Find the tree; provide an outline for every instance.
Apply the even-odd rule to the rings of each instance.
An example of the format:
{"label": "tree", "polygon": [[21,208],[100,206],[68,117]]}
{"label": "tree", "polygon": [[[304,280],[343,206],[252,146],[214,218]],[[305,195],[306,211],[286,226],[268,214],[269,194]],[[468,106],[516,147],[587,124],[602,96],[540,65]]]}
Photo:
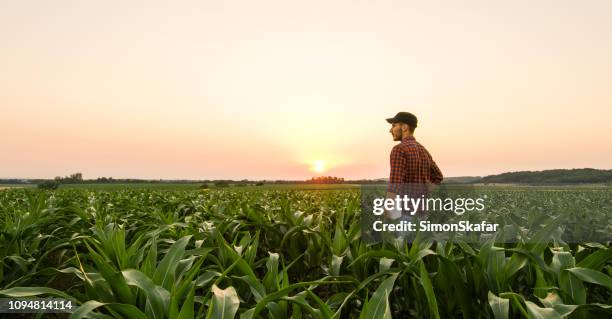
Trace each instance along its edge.
{"label": "tree", "polygon": [[54,190],[58,188],[59,187],[59,183],[55,180],[47,180],[49,181],[45,181],[37,185],[37,186],[39,189],[50,190]]}
{"label": "tree", "polygon": [[73,182],[78,183],[83,181],[82,173],[78,172],[73,174],[72,173],[69,177],[69,180]]}
{"label": "tree", "polygon": [[309,180],[306,181],[306,183],[319,184],[337,184],[344,183],[344,178],[335,177],[331,176],[322,176],[320,177],[314,177]]}
{"label": "tree", "polygon": [[226,181],[215,181],[214,185],[217,187],[228,187],[229,185],[230,184]]}

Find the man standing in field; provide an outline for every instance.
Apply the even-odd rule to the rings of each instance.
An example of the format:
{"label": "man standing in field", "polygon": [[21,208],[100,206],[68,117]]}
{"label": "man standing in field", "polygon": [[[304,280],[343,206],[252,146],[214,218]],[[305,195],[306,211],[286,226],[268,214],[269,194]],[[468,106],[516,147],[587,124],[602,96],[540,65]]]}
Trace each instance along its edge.
{"label": "man standing in field", "polygon": [[[413,198],[426,197],[429,189],[432,184],[440,184],[443,179],[442,173],[425,147],[418,143],[413,135],[417,125],[417,117],[411,113],[405,112],[399,112],[394,117],[386,119],[392,126],[390,130],[394,141],[402,141],[393,148],[390,155],[390,172],[389,185],[387,191],[387,198],[394,198],[398,195],[402,196],[407,195]],[[401,212],[397,211],[390,211],[385,214],[389,218],[396,219],[401,216]],[[417,213],[420,217],[424,217],[425,211],[418,211],[411,214]]]}

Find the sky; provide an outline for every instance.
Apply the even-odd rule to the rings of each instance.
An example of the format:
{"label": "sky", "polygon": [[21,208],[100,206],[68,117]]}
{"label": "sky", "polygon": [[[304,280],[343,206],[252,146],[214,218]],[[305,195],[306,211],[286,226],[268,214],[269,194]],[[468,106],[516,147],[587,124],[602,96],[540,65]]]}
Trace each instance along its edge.
{"label": "sky", "polygon": [[49,178],[82,172],[85,178],[238,179],[302,179],[323,175],[341,176],[348,179],[388,177],[390,150],[394,145],[385,119],[402,110],[414,113],[420,121],[414,135],[430,152],[445,176],[479,176],[510,171],[589,167],[611,169],[612,149],[612,1],[244,1],[0,1],[0,9],[0,177]]}

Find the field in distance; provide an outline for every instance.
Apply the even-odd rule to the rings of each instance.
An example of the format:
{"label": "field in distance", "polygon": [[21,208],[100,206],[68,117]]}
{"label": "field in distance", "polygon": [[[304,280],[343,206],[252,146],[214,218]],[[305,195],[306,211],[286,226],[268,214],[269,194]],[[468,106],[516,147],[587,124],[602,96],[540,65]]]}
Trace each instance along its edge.
{"label": "field in distance", "polygon": [[[59,186],[60,189],[69,188],[79,189],[102,190],[140,189],[180,190],[192,190],[201,189],[202,183],[84,183],[82,184],[63,184]],[[268,190],[273,189],[317,190],[337,190],[358,188],[359,184],[299,184],[265,184],[261,186],[249,185],[231,185],[227,187],[217,187],[212,184],[208,184],[209,189],[255,190],[258,189],[264,189]],[[30,188],[38,186],[34,184],[0,184],[0,189],[15,188]]]}
{"label": "field in distance", "polygon": [[[144,189],[175,190],[194,190],[201,189],[202,183],[84,183],[82,184],[63,184],[58,187],[61,189],[78,189],[101,190]],[[500,190],[504,189],[509,190],[566,190],[575,189],[586,190],[584,189],[605,190],[612,189],[612,185],[608,184],[581,184],[537,185],[509,184],[503,184],[444,184],[444,187],[454,188],[457,187],[463,188],[472,187],[479,190],[494,189]],[[296,183],[294,184],[265,184],[260,186],[250,185],[232,185],[225,187],[219,187],[212,184],[208,184],[208,189],[254,190],[332,190],[355,189],[362,187],[358,184],[312,184]],[[37,184],[0,184],[0,190],[12,188],[36,188]]]}

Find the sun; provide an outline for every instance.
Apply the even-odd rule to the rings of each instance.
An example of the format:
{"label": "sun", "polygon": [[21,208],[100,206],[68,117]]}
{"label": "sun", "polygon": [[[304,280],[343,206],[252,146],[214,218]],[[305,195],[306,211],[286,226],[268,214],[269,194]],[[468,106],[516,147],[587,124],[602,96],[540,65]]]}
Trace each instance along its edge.
{"label": "sun", "polygon": [[312,165],[312,170],[317,173],[321,173],[325,171],[326,169],[325,161],[321,160],[315,160]]}

